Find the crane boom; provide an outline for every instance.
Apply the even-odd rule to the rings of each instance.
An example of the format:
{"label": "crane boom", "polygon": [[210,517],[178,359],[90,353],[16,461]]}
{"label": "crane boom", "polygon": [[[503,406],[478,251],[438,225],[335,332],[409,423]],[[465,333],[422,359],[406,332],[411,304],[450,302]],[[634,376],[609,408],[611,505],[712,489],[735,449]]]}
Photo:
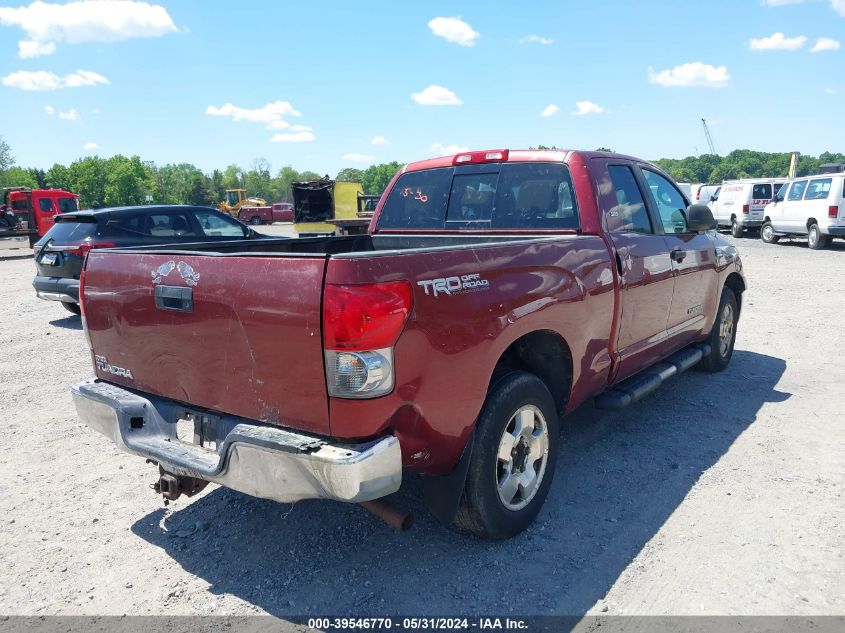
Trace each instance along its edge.
{"label": "crane boom", "polygon": [[701,120],[703,126],[704,132],[709,149],[712,155],[717,155],[716,149],[713,141],[708,127],[705,119],[703,117]]}

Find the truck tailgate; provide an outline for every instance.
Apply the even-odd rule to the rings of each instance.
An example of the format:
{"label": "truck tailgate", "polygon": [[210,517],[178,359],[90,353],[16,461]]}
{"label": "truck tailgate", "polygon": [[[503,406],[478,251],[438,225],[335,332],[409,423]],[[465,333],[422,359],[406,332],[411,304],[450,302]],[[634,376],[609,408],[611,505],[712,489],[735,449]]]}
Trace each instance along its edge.
{"label": "truck tailgate", "polygon": [[329,422],[321,337],[321,296],[326,256],[239,257],[91,251],[84,275],[84,309],[98,378],[190,405],[310,432],[329,434]]}

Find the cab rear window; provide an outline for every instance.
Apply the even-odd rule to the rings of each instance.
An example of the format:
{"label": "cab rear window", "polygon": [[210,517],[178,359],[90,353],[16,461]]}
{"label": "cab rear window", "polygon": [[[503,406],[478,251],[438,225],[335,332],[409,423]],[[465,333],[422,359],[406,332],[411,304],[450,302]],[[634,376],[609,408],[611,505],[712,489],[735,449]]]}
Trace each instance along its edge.
{"label": "cab rear window", "polygon": [[570,174],[567,166],[559,163],[505,163],[432,169],[407,173],[401,176],[387,198],[378,223],[378,229],[418,229],[427,230],[448,229],[578,229],[579,222]]}

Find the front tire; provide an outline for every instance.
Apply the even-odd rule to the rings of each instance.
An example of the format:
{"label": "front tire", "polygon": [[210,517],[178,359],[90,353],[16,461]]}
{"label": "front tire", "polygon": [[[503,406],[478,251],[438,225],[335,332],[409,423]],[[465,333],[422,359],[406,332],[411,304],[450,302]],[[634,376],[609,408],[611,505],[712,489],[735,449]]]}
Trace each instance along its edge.
{"label": "front tire", "polygon": [[731,235],[735,238],[741,238],[743,235],[743,229],[737,222],[735,218],[731,222],[731,228],[730,226]]}
{"label": "front tire", "polygon": [[477,423],[475,442],[461,502],[455,521],[458,526],[484,538],[505,539],[522,532],[534,521],[545,500],[554,475],[560,432],[555,403],[545,384],[536,375],[514,370],[499,378],[488,394]]}
{"label": "front tire", "polygon": [[808,247],[813,250],[820,250],[825,248],[828,243],[828,236],[821,233],[818,224],[814,223],[809,227],[808,234]]}
{"label": "front tire", "polygon": [[729,287],[724,287],[722,293],[716,320],[713,325],[708,341],[710,348],[710,353],[701,360],[700,367],[706,371],[717,372],[724,370],[730,362],[734,348],[738,318],[738,304],[734,293]]}
{"label": "front tire", "polygon": [[65,302],[60,302],[64,308],[73,314],[78,316],[81,315],[81,309],[79,303]]}
{"label": "front tire", "polygon": [[760,238],[764,243],[771,244],[779,242],[780,236],[776,235],[771,223],[767,221],[761,226],[760,233]]}

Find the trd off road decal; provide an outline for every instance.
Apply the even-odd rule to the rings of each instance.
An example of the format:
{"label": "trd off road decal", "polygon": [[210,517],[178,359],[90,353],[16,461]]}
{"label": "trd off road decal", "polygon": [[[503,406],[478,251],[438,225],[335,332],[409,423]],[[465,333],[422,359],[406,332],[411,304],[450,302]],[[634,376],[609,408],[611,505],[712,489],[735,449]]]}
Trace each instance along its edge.
{"label": "trd off road decal", "polygon": [[458,276],[418,281],[417,285],[422,287],[427,295],[431,295],[437,297],[442,294],[453,295],[488,290],[490,286],[488,280],[481,279],[479,273]]}
{"label": "trd off road decal", "polygon": [[186,282],[188,286],[193,286],[197,285],[200,278],[200,274],[194,271],[193,267],[186,263],[181,261],[177,263],[172,260],[170,260],[151,272],[152,280],[152,284],[160,284],[163,278],[168,276],[176,268],[181,276]]}

